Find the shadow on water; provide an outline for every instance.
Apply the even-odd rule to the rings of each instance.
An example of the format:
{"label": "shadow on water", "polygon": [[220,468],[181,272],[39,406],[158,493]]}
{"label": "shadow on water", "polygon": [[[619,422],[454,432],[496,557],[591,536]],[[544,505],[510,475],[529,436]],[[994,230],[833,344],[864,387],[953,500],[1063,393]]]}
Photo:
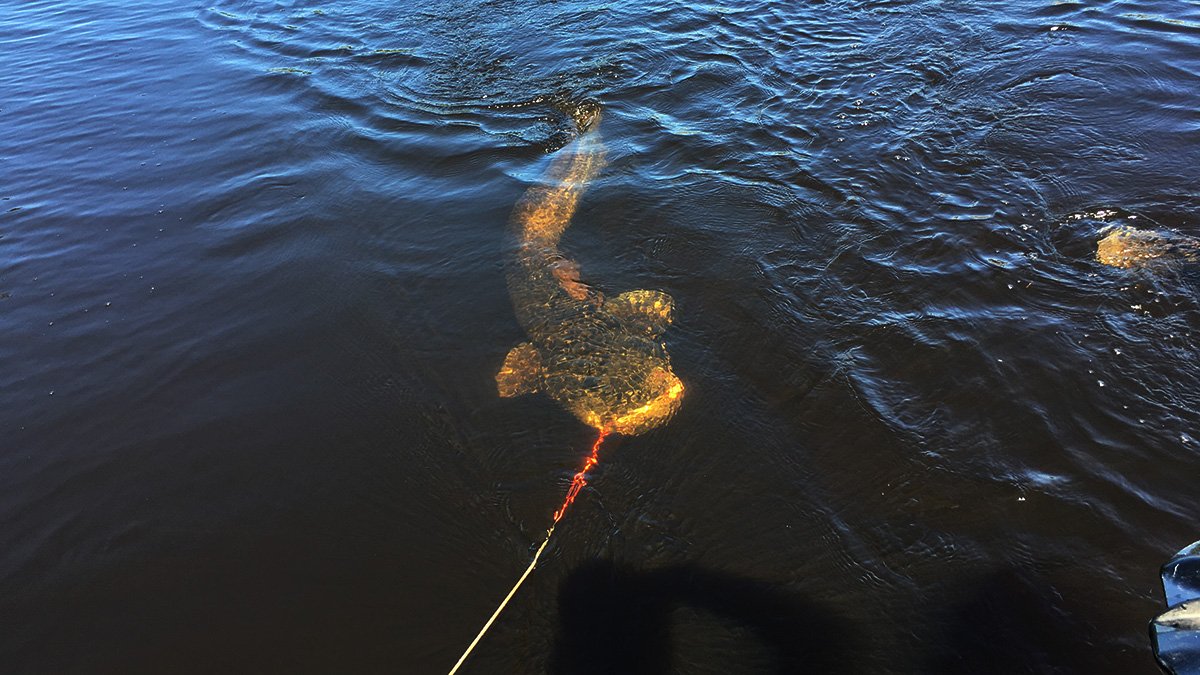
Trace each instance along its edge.
{"label": "shadow on water", "polygon": [[[1046,589],[1038,588],[1012,570],[1001,570],[988,575],[961,601],[946,611],[941,623],[946,626],[946,639],[931,650],[933,656],[926,673],[954,673],[1007,674],[1027,672],[1059,672],[1053,667],[1055,646],[1069,631],[1063,629],[1046,602]],[[1032,663],[1040,664],[1035,671],[1030,669]]]}
{"label": "shadow on water", "polygon": [[1140,665],[1150,672],[1150,654],[1137,643],[1121,659],[1113,659],[1111,654],[1089,639],[1097,624],[1128,622],[1128,617],[1114,617],[1100,606],[1072,604],[1070,612],[1061,605],[1064,595],[1076,595],[1059,583],[1032,578],[1014,569],[998,569],[972,582],[965,594],[943,610],[933,612],[940,639],[927,645],[928,662],[921,672],[939,675],[966,673],[993,675],[1139,672]]}
{"label": "shadow on water", "polygon": [[[552,675],[594,675],[615,673],[645,675],[681,672],[724,672],[784,674],[865,672],[874,658],[902,665],[903,655],[868,654],[873,640],[868,627],[852,621],[827,606],[770,583],[683,564],[643,571],[607,560],[592,560],[574,569],[560,586],[558,605],[559,628],[546,671]],[[1069,580],[1064,584],[1033,578],[1014,569],[1002,568],[973,579],[929,608],[924,629],[911,626],[911,631],[927,631],[912,671],[935,675],[969,673],[980,675],[1135,672],[1144,664],[1150,673],[1150,654],[1133,648],[1118,660],[1088,638],[1098,624],[1126,621],[1099,608],[1087,612],[1067,611],[1061,605],[1063,595],[1075,595]],[[721,637],[707,632],[703,626],[712,620],[721,626]],[[738,645],[723,652],[721,645],[730,634],[737,636]]]}
{"label": "shadow on water", "polygon": [[604,560],[591,560],[572,571],[559,590],[559,630],[547,670],[554,675],[616,673],[645,674],[673,672],[685,650],[673,634],[676,610],[697,610],[738,631],[744,631],[771,652],[764,673],[843,673],[853,671],[846,658],[854,648],[844,621],[828,608],[767,583],[685,564],[643,571]]}

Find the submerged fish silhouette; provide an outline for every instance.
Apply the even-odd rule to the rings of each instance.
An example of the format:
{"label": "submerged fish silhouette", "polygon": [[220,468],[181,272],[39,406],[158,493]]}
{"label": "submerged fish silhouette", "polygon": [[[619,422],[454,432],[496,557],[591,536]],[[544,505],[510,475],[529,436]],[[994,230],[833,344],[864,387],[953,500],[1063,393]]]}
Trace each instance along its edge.
{"label": "submerged fish silhouette", "polygon": [[507,282],[517,319],[531,339],[512,348],[495,378],[500,396],[507,397],[543,391],[585,423],[599,430],[633,435],[663,424],[679,409],[685,385],[673,373],[667,351],[659,336],[673,320],[673,299],[661,291],[635,290],[608,299],[580,279],[578,264],[562,255],[558,246],[587,184],[598,174],[604,163],[604,151],[597,131],[601,109],[594,102],[584,102],[569,110],[581,134],[550,166],[545,183],[530,188],[514,209],[512,222],[519,240],[514,257],[508,262]]}
{"label": "submerged fish silhouette", "polygon": [[1143,267],[1165,260],[1195,261],[1200,253],[1200,242],[1190,237],[1166,231],[1143,230],[1121,225],[1101,230],[1107,234],[1097,242],[1097,260],[1102,264],[1123,268]]}

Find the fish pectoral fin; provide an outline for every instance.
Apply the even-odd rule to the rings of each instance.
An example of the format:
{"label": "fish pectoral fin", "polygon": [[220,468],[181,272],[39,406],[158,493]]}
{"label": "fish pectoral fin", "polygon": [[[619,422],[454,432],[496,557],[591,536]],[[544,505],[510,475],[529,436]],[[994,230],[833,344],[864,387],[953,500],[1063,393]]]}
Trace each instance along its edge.
{"label": "fish pectoral fin", "polygon": [[503,397],[512,397],[540,391],[543,373],[540,355],[535,347],[529,342],[523,342],[515,347],[508,353],[502,366],[495,377],[499,395]]}
{"label": "fish pectoral fin", "polygon": [[643,327],[648,332],[654,335],[660,334],[672,323],[674,315],[674,302],[670,295],[660,291],[648,290],[635,290],[623,293],[606,301],[605,306],[611,313],[630,324]]}

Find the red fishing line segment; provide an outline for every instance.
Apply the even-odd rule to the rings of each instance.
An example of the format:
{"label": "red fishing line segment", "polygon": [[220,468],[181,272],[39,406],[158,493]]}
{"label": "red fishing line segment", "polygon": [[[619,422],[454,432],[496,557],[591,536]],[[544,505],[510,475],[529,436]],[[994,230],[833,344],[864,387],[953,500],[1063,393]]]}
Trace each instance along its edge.
{"label": "red fishing line segment", "polygon": [[587,484],[587,473],[599,462],[598,454],[602,444],[610,432],[606,430],[601,430],[592,448],[591,453],[580,470],[573,477],[572,481],[562,505],[554,514],[552,523],[557,524],[583,487]]}

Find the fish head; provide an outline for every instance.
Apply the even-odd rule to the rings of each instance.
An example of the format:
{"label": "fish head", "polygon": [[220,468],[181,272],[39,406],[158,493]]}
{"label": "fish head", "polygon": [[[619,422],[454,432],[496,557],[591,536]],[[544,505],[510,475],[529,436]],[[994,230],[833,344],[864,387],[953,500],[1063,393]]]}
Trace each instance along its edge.
{"label": "fish head", "polygon": [[1172,628],[1177,630],[1200,631],[1200,602],[1187,601],[1169,609],[1155,618],[1153,622],[1157,625]]}
{"label": "fish head", "polygon": [[598,430],[626,435],[636,435],[665,424],[680,407],[685,389],[683,382],[673,372],[669,358],[662,344],[652,339],[636,335],[626,335],[620,340],[606,340],[604,345],[591,344],[585,352],[547,373],[546,391],[566,406],[578,419]]}

